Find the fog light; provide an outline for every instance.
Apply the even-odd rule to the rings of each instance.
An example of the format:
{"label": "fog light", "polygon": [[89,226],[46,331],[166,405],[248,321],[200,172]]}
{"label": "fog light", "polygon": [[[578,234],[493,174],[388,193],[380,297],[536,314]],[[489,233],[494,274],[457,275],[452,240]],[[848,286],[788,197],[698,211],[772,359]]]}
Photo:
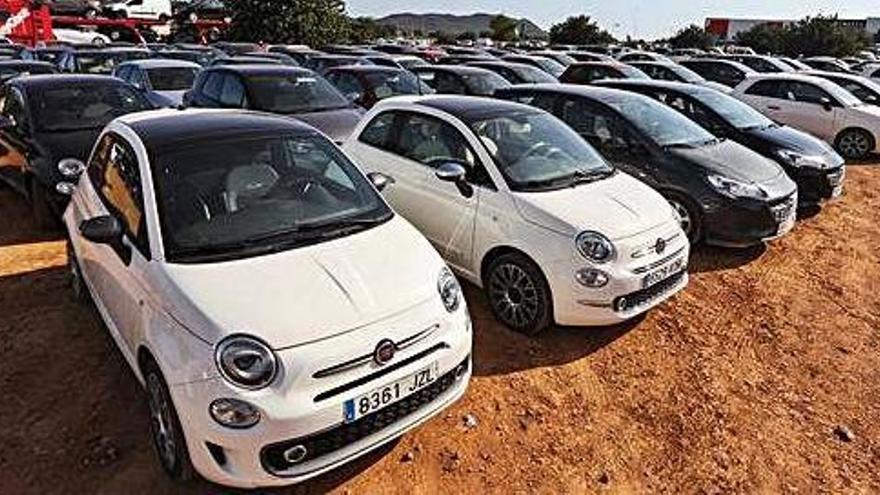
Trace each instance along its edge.
{"label": "fog light", "polygon": [[576,280],[583,286],[591,288],[599,288],[605,286],[609,280],[609,276],[604,272],[600,270],[592,268],[584,268],[577,271],[575,275]]}
{"label": "fog light", "polygon": [[308,452],[307,448],[303,445],[296,445],[284,451],[283,456],[286,461],[291,464],[296,464],[304,460],[307,456]]}
{"label": "fog light", "polygon": [[61,194],[69,196],[73,193],[75,188],[75,184],[67,182],[58,182],[55,186],[56,191]]}
{"label": "fog light", "polygon": [[260,411],[254,406],[244,401],[228,398],[214,400],[210,405],[209,410],[212,417],[216,422],[226,427],[240,429],[252,427],[260,421],[261,417]]}

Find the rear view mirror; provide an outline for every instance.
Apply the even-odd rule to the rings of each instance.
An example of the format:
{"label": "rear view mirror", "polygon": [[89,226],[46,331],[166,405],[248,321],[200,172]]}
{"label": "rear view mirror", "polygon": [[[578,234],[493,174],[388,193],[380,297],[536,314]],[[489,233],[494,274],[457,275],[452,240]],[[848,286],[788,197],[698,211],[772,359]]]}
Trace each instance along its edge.
{"label": "rear view mirror", "polygon": [[79,227],[80,234],[86,239],[93,243],[102,244],[113,244],[121,241],[123,233],[122,226],[116,218],[108,215],[104,215],[86,220],[81,223]]}
{"label": "rear view mirror", "polygon": [[384,190],[387,187],[395,182],[393,178],[384,174],[377,172],[372,172],[367,174],[367,176],[373,186],[380,192]]}
{"label": "rear view mirror", "polygon": [[447,162],[440,165],[435,172],[435,176],[442,181],[447,182],[454,183],[464,197],[471,197],[473,194],[473,189],[471,185],[467,183],[466,179],[467,171],[463,165],[453,162]]}
{"label": "rear view mirror", "polygon": [[830,99],[826,97],[821,97],[820,102],[824,110],[829,111],[833,109],[832,103]]}

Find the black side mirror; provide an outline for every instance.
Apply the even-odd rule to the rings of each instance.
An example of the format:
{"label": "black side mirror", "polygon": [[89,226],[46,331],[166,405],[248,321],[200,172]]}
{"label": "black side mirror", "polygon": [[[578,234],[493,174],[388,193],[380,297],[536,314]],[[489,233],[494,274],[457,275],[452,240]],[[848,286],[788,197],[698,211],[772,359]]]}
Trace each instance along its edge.
{"label": "black side mirror", "polygon": [[454,183],[457,187],[463,196],[468,198],[473,195],[473,189],[471,185],[467,183],[466,179],[467,171],[463,165],[453,162],[447,162],[440,165],[435,172],[435,176],[442,181],[447,182]]}
{"label": "black side mirror", "polygon": [[822,106],[825,111],[832,111],[833,107],[832,103],[830,99],[826,97],[821,97],[820,102]]}
{"label": "black side mirror", "polygon": [[395,183],[395,180],[391,177],[381,173],[377,172],[372,172],[367,174],[367,177],[370,181],[373,186],[376,190],[380,192],[390,185]]}
{"label": "black side mirror", "polygon": [[119,221],[113,216],[106,215],[95,217],[81,222],[79,229],[80,233],[83,237],[91,242],[99,244],[113,244],[121,241],[123,233],[122,227]]}

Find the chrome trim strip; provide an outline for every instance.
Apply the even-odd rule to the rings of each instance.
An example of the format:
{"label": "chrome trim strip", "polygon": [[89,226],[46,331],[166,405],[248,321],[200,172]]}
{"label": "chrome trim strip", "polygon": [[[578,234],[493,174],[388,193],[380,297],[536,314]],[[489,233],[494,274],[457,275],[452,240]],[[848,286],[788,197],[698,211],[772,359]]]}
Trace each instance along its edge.
{"label": "chrome trim strip", "polygon": [[633,273],[638,274],[642,274],[652,270],[669,262],[683,253],[686,247],[681,247],[680,249],[669,255],[661,259],[646,265],[633,269]]}
{"label": "chrome trim strip", "polygon": [[[314,378],[322,378],[343,372],[367,364],[373,360],[373,352],[369,353],[330,367],[315,372],[312,376]],[[430,327],[419,332],[399,342],[395,343],[395,350],[402,350],[417,344],[431,335],[439,329],[439,324],[435,324]]]}
{"label": "chrome trim strip", "polygon": [[[655,253],[656,240],[648,244],[643,245],[633,250],[630,256],[631,258],[636,259],[643,257],[650,254]],[[670,244],[679,237],[680,233],[675,233],[670,236],[665,238],[661,237],[667,244]]]}

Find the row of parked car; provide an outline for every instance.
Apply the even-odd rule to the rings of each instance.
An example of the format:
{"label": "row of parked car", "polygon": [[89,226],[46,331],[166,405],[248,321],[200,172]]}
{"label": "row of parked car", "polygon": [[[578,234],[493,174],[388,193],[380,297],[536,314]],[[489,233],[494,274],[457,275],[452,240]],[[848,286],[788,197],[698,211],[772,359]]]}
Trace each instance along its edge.
{"label": "row of parked car", "polygon": [[[732,246],[759,245],[794,229],[799,206],[819,204],[842,194],[845,162],[827,142],[766,117],[747,90],[728,94],[707,85],[634,78],[561,85],[556,79],[511,85],[497,71],[470,65],[420,64],[409,69],[361,64],[314,71],[288,62],[236,63],[251,46],[228,45],[224,63],[195,67],[168,58],[125,61],[112,67],[115,75],[24,75],[7,80],[0,93],[0,177],[30,199],[36,220],[47,226],[61,216],[69,237],[69,269],[76,296],[93,301],[114,339],[147,392],[152,438],[165,471],[178,480],[196,473],[219,483],[246,487],[290,484],[318,475],[383,444],[440,412],[465,392],[471,371],[472,323],[456,275],[483,289],[495,317],[514,331],[533,335],[553,325],[604,326],[637,317],[685,288],[691,246],[703,242]],[[467,80],[491,75],[501,80],[488,97],[453,94],[438,82],[445,70]],[[390,69],[395,74],[378,85],[367,112],[334,74],[357,72],[364,82]],[[186,67],[189,84],[168,95],[157,82],[179,78]],[[394,91],[394,77],[412,79],[415,92]],[[831,95],[856,108],[853,95],[836,86]],[[157,96],[181,102],[165,110]],[[560,77],[582,66],[572,61]],[[823,80],[787,74],[810,83]],[[497,68],[521,63],[501,60]]]}

